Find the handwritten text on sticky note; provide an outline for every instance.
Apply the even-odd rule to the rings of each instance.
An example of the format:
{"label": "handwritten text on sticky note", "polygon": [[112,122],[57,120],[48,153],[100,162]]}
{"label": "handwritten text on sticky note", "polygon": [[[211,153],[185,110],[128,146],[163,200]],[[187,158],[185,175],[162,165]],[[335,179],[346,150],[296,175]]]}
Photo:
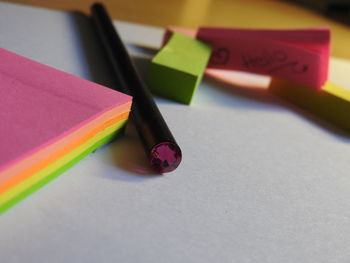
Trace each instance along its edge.
{"label": "handwritten text on sticky note", "polygon": [[328,28],[324,28],[293,30],[264,30],[242,29],[224,28],[202,27],[197,32],[197,38],[209,44],[213,47],[213,52],[208,67],[217,69],[238,70],[274,76],[290,80],[310,86],[318,89],[324,84],[328,77],[328,65],[330,50],[330,32]]}

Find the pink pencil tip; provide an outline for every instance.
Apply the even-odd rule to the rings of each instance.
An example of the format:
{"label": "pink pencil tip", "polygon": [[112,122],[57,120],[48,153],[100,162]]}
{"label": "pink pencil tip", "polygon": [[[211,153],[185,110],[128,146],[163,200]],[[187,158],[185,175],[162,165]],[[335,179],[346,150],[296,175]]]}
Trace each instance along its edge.
{"label": "pink pencil tip", "polygon": [[176,144],[169,142],[163,142],[156,145],[151,149],[150,156],[150,163],[153,169],[155,169],[157,172],[164,173],[170,172],[176,169],[180,163],[182,158],[182,154],[180,149]]}

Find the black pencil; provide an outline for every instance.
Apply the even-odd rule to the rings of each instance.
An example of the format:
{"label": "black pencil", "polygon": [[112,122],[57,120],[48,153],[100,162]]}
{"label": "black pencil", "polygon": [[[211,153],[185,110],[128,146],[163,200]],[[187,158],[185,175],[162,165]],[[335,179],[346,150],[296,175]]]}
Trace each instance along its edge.
{"label": "black pencil", "polygon": [[182,155],[181,151],[168,127],[154,101],[150,92],[138,74],[135,67],[132,62],[106,10],[103,5],[99,3],[94,3],[91,8],[93,21],[109,60],[117,81],[115,89],[132,96],[133,100],[131,114],[137,130],[143,143],[151,165],[157,172],[161,173],[170,172],[177,168],[181,161]]}

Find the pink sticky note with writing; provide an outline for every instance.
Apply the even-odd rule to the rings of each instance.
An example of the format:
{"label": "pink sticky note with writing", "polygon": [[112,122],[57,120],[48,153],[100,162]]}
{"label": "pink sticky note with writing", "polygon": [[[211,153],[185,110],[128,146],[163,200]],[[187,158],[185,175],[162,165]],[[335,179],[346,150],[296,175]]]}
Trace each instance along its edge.
{"label": "pink sticky note with writing", "polygon": [[213,47],[213,53],[207,68],[245,71],[255,73],[268,75],[294,81],[318,89],[324,84],[328,77],[328,67],[330,52],[330,30],[327,28],[323,28],[292,30],[264,30],[242,29],[227,28],[201,27],[197,32],[197,38]]}
{"label": "pink sticky note with writing", "polygon": [[[231,70],[224,70],[220,69],[206,68],[205,73],[206,76],[227,84],[241,86],[267,89],[271,79],[269,76],[254,74]],[[163,36],[162,42],[162,46],[164,46],[170,38],[174,32],[180,33],[192,38],[196,38],[197,31],[192,29],[183,28],[183,27],[172,26],[168,26]]]}
{"label": "pink sticky note with writing", "polygon": [[0,171],[24,159],[39,150],[61,139],[95,119],[103,113],[131,102],[131,97],[113,90],[36,62],[0,48],[0,167]]}

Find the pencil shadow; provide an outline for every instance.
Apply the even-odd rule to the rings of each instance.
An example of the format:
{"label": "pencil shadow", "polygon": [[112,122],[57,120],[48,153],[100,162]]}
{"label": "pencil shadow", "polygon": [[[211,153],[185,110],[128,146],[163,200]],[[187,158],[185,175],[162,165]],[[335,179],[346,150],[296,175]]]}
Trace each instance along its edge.
{"label": "pencil shadow", "polygon": [[137,133],[134,125],[132,121],[129,121],[125,129],[124,135],[122,136],[109,147],[110,152],[111,162],[115,165],[126,171],[130,171],[134,174],[137,174],[137,177],[146,179],[147,178],[157,177],[161,175],[161,174],[155,172],[151,167],[146,157],[145,150],[141,142]]}
{"label": "pencil shadow", "polygon": [[135,66],[138,72],[141,77],[141,78],[146,79],[147,74],[151,64],[151,60],[149,58],[141,57],[134,56],[132,59]]}
{"label": "pencil shadow", "polygon": [[115,80],[113,79],[113,75],[106,58],[104,55],[101,43],[99,43],[97,35],[94,29],[92,21],[89,17],[82,13],[78,11],[73,11],[67,13],[73,32],[72,37],[75,37],[75,43],[77,43],[77,52],[82,52],[81,56],[86,68],[86,75],[84,77],[99,84],[109,87],[113,87]]}

